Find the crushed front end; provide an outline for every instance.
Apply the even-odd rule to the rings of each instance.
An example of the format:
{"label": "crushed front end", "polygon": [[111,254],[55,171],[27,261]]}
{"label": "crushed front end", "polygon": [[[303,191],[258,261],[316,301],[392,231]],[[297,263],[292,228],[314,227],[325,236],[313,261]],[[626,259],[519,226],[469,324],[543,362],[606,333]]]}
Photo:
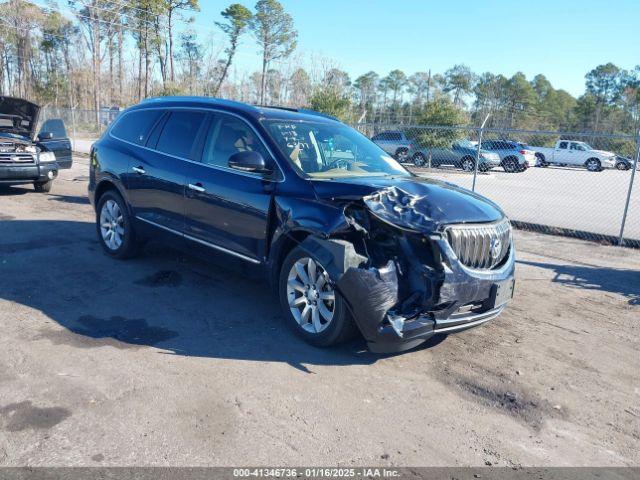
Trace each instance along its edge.
{"label": "crushed front end", "polygon": [[433,220],[429,214],[429,199],[411,194],[395,187],[389,187],[345,205],[345,217],[352,230],[338,234],[339,239],[313,240],[306,242],[315,256],[321,251],[353,245],[352,251],[341,251],[340,262],[330,265],[336,254],[325,254],[321,260],[328,262],[336,287],[347,301],[353,316],[371,351],[382,353],[402,351],[416,346],[435,334],[456,332],[477,326],[499,315],[513,295],[515,254],[509,221],[504,215],[492,222],[466,222],[449,224]]}

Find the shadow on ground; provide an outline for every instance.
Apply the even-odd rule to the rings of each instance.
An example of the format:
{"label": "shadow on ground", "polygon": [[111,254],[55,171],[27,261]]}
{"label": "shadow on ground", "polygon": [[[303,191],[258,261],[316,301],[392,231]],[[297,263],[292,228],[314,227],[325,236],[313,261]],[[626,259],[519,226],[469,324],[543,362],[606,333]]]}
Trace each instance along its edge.
{"label": "shadow on ground", "polygon": [[49,199],[55,201],[66,203],[83,205],[84,204],[89,204],[89,200],[87,196],[65,195],[49,195]]}
{"label": "shadow on ground", "polygon": [[8,196],[23,195],[30,192],[35,194],[33,187],[25,185],[17,186],[12,186],[0,185],[0,196]]}
{"label": "shadow on ground", "polygon": [[553,282],[585,289],[598,290],[619,294],[628,298],[629,305],[640,305],[640,271],[625,269],[620,269],[604,267],[592,267],[528,261],[519,260],[518,263],[525,265],[546,269],[554,271],[555,275]]}
{"label": "shadow on ground", "polygon": [[[152,243],[141,257],[127,261],[118,261],[105,256],[95,238],[95,226],[90,222],[0,220],[0,298],[41,311],[64,329],[43,323],[34,333],[34,340],[85,348],[113,347],[119,349],[157,347],[163,354],[258,361],[283,362],[310,374],[309,365],[328,365],[337,366],[374,363],[382,357],[367,352],[362,338],[331,349],[318,349],[308,345],[294,335],[284,323],[276,297],[258,275],[244,275],[220,265],[229,265],[229,258],[213,258],[217,263],[204,262],[199,258]],[[436,346],[443,339],[435,337],[421,348]]]}

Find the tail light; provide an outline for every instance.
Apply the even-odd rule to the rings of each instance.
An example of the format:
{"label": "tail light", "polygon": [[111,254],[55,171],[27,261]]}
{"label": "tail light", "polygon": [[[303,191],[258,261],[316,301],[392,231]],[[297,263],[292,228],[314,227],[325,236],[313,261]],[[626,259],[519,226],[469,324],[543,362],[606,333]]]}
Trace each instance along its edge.
{"label": "tail light", "polygon": [[523,155],[527,154],[528,152],[525,150],[520,150],[519,153]]}

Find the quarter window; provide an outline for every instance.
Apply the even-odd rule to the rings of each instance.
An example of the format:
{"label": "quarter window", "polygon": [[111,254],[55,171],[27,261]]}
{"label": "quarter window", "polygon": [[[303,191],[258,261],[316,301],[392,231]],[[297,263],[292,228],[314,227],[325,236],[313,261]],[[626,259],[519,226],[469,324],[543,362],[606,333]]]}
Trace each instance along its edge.
{"label": "quarter window", "polygon": [[114,136],[122,140],[141,145],[145,144],[151,129],[162,113],[162,110],[140,110],[126,113],[118,119],[111,132]]}
{"label": "quarter window", "polygon": [[568,143],[570,142],[560,142],[559,147],[561,149],[567,149],[568,147]]}
{"label": "quarter window", "polygon": [[163,128],[157,143],[156,150],[164,153],[183,158],[191,158],[192,150],[195,145],[197,136],[201,126],[205,118],[205,113],[192,111],[172,111]]}

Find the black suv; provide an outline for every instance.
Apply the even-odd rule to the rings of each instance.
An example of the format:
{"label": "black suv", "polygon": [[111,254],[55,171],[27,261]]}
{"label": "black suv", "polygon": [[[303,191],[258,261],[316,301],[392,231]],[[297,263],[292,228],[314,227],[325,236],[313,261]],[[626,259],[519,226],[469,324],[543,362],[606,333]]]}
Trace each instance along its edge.
{"label": "black suv", "polygon": [[49,119],[42,124],[40,133],[36,135],[40,109],[38,105],[23,99],[10,97],[0,96],[0,186],[7,185],[33,184],[36,191],[41,192],[50,192],[53,181],[57,176],[60,169],[71,168],[72,162],[71,143],[67,137],[63,122],[59,119]]}
{"label": "black suv", "polygon": [[105,252],[115,258],[134,256],[143,240],[151,237],[205,252],[218,251],[243,260],[264,272],[278,293],[287,322],[307,341],[319,347],[341,342],[360,330],[372,351],[385,352],[409,349],[437,333],[447,333],[473,327],[497,316],[512,297],[514,281],[514,252],[509,221],[498,206],[482,197],[452,185],[412,175],[367,138],[336,120],[310,111],[257,107],[218,99],[174,97],[148,100],[123,112],[91,150],[89,196],[96,210],[97,234]]}

